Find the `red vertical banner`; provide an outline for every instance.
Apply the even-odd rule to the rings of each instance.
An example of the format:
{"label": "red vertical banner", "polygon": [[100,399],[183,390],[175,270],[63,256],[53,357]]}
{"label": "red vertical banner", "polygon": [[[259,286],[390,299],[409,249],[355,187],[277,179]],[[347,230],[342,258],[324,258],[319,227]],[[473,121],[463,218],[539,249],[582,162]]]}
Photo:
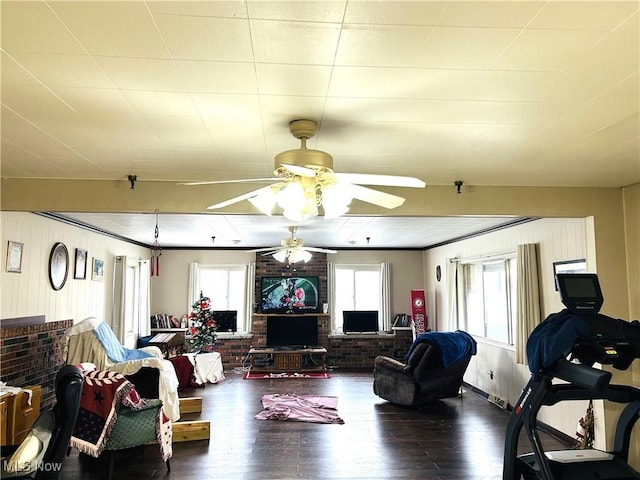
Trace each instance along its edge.
{"label": "red vertical banner", "polygon": [[411,298],[412,318],[414,325],[416,334],[425,333],[428,328],[428,321],[425,296],[425,291],[422,289],[411,290]]}

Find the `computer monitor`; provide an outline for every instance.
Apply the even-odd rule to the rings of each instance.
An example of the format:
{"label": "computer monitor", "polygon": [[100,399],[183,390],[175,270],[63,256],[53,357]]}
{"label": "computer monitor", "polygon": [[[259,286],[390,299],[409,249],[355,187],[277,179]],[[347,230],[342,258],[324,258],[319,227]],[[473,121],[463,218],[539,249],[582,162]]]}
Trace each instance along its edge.
{"label": "computer monitor", "polygon": [[378,317],[378,311],[364,311],[366,310],[355,311],[357,310],[349,311],[344,310],[343,313],[343,332],[346,333],[376,332],[379,330]]}
{"label": "computer monitor", "polygon": [[603,304],[603,297],[597,275],[592,273],[572,273],[560,274],[556,275],[562,303],[571,311],[578,314],[595,314],[599,312]]}

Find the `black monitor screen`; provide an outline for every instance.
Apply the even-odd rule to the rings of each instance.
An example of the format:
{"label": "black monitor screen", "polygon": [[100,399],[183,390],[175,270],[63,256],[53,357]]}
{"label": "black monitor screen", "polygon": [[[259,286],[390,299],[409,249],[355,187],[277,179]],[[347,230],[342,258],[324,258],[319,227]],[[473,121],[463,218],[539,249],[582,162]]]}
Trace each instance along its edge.
{"label": "black monitor screen", "polygon": [[358,311],[352,310],[354,311],[343,311],[343,332],[347,333],[354,332],[376,332],[379,330],[378,317],[378,311],[363,311],[365,310]]}
{"label": "black monitor screen", "polygon": [[216,310],[218,311],[213,311],[214,319],[216,322],[218,332],[237,332],[237,311],[233,310]]}
{"label": "black monitor screen", "polygon": [[267,318],[267,327],[266,344],[270,347],[313,347],[318,345],[318,324],[317,317],[311,316],[291,316],[283,317],[275,316]]}
{"label": "black monitor screen", "polygon": [[597,313],[603,305],[603,297],[597,275],[588,273],[569,273],[567,274],[557,274],[557,280],[562,302],[568,309],[578,313]]}

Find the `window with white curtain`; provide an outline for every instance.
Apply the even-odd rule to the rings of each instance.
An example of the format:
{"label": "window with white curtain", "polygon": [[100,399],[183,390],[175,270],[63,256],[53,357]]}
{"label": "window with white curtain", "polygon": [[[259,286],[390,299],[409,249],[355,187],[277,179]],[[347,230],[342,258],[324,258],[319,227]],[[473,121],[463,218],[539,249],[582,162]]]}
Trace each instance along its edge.
{"label": "window with white curtain", "polygon": [[381,264],[355,265],[344,265],[336,264],[334,278],[334,290],[335,294],[331,330],[335,332],[342,332],[342,312],[346,310],[375,310],[379,312],[379,319],[384,319],[386,315],[383,305],[387,303],[383,297],[383,269]]}
{"label": "window with white curtain", "polygon": [[503,258],[505,259],[487,260],[463,264],[463,286],[464,316],[465,330],[472,335],[509,345],[514,345],[514,338],[516,314],[516,297],[517,287],[516,262],[515,258]]}
{"label": "window with white curtain", "polygon": [[198,299],[201,292],[206,297],[210,298],[212,310],[237,310],[237,333],[247,332],[250,324],[247,319],[249,310],[248,305],[248,265],[200,265],[194,262],[191,266],[189,297],[189,308]]}

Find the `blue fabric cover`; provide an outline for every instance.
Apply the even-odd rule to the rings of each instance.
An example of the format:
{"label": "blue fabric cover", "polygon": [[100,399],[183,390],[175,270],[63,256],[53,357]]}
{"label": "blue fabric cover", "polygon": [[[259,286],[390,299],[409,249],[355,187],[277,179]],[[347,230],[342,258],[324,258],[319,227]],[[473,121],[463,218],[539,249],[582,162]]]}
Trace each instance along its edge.
{"label": "blue fabric cover", "polygon": [[116,363],[127,362],[125,361],[152,357],[153,355],[143,351],[131,349],[124,347],[119,341],[107,323],[103,321],[94,329],[94,333],[105,349],[107,355],[110,360]]}
{"label": "blue fabric cover", "polygon": [[445,368],[458,361],[469,356],[476,354],[476,342],[470,334],[460,330],[453,332],[427,332],[418,335],[412,345],[405,357],[405,362],[407,361],[416,345],[425,341],[429,342],[440,350],[442,357],[442,363]]}
{"label": "blue fabric cover", "polygon": [[559,360],[567,355],[577,339],[590,334],[590,328],[588,324],[583,318],[567,309],[550,315],[534,329],[528,339],[526,349],[529,368],[534,378],[539,379],[541,372],[555,364]]}

